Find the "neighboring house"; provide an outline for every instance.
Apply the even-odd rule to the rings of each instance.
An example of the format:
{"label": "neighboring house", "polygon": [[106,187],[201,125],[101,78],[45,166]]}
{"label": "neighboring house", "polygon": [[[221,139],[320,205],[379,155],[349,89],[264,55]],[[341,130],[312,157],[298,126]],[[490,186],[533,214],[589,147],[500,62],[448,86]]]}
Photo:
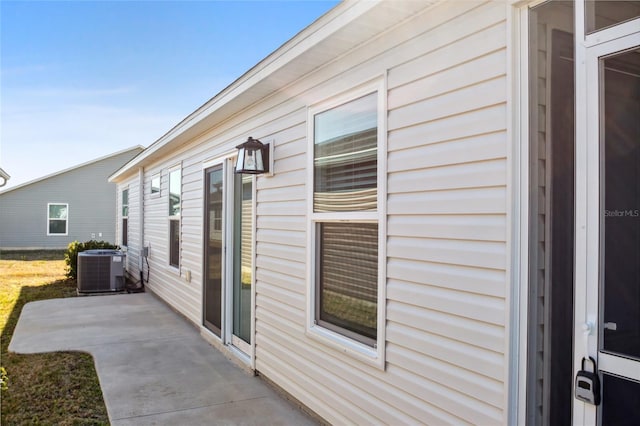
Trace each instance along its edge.
{"label": "neighboring house", "polygon": [[[119,214],[119,239],[127,228],[129,268],[135,275],[141,266],[140,250],[149,247],[150,281],[147,287],[199,327],[204,338],[289,393],[317,415],[334,424],[601,424],[640,423],[640,166],[639,127],[640,24],[638,2],[422,1],[342,2],[203,105],[110,178],[127,197],[126,217]],[[251,136],[275,147],[272,173],[255,176],[233,174],[236,146]],[[597,407],[574,397],[575,390],[586,399],[592,396],[584,383],[574,389],[576,374],[587,354],[599,365],[602,403]]]}
{"label": "neighboring house", "polygon": [[115,204],[116,185],[107,181],[108,176],[143,150],[143,146],[136,146],[29,182],[0,192],[0,249],[55,249],[66,248],[70,242],[94,239],[115,242],[115,233],[114,224],[116,220]]}
{"label": "neighboring house", "polygon": [[5,186],[10,178],[10,175],[7,173],[1,168],[0,169],[0,187],[1,187]]}

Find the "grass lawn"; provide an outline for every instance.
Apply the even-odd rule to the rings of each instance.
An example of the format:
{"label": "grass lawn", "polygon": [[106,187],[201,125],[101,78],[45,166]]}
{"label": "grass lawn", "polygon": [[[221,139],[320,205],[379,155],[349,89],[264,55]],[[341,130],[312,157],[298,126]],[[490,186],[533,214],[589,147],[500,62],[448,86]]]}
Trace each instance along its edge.
{"label": "grass lawn", "polygon": [[37,251],[9,252],[0,252],[0,365],[6,369],[9,388],[1,391],[0,425],[41,424],[74,425],[108,425],[107,413],[91,354],[77,352],[62,352],[28,355],[8,353],[8,347],[22,308],[28,302],[47,299],[76,296],[76,282],[65,278],[64,251]]}

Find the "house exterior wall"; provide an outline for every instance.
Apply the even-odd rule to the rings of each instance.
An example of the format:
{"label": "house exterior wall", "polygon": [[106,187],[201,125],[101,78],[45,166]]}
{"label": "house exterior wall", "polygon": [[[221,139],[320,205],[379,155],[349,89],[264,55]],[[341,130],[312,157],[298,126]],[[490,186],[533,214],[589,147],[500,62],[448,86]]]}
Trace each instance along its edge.
{"label": "house exterior wall", "polygon": [[[384,43],[399,42],[384,53],[374,43],[332,65],[334,75],[307,92],[307,99],[322,100],[325,93],[336,93],[357,85],[365,77],[388,72],[387,288],[386,371],[365,365],[305,336],[306,236],[305,158],[306,140],[304,109],[287,117],[287,136],[276,134],[276,177],[258,181],[256,348],[256,368],[333,424],[362,424],[461,423],[494,424],[503,423],[505,378],[506,260],[506,196],[507,174],[506,151],[506,10],[503,4],[489,3],[462,14],[471,4],[456,1],[430,10],[385,36]],[[287,159],[277,154],[286,148]]]}
{"label": "house exterior wall", "polygon": [[[151,197],[145,192],[144,221],[145,244],[150,245],[151,282],[147,286],[197,325],[202,325],[203,235],[203,169],[206,162],[230,152],[249,135],[275,143],[274,177],[257,177],[255,349],[255,369],[333,424],[464,424],[500,424],[505,423],[507,284],[507,51],[507,6],[501,2],[444,2],[423,11],[336,60],[294,82],[283,82],[283,89],[188,142],[169,155],[145,166],[144,183],[159,172],[162,177],[162,196]],[[310,337],[306,331],[308,275],[307,192],[308,107],[381,77],[386,83],[387,161],[386,363],[383,369],[362,361]],[[168,267],[168,171],[178,164],[182,171],[181,270]]]}
{"label": "house exterior wall", "polygon": [[[108,176],[143,150],[141,147],[127,151],[21,186],[0,193],[0,249],[65,249],[70,242],[94,239],[107,241],[112,243],[116,242],[114,201],[116,196],[116,188],[114,184],[107,181]],[[48,203],[57,203],[68,204],[69,213],[67,235],[47,235],[48,227]]]}
{"label": "house exterior wall", "polygon": [[[161,188],[160,195],[151,194],[149,190],[145,190],[144,228],[145,245],[150,247],[149,258],[151,279],[147,286],[197,325],[202,324],[202,266],[202,210],[203,206],[202,171],[201,163],[198,163],[199,171],[195,175],[199,181],[194,183],[194,169],[185,166],[187,156],[183,155],[145,168],[145,186],[149,186],[153,176],[161,176]],[[179,167],[182,171],[181,216],[180,220],[181,234],[180,270],[169,265],[169,203],[168,199],[169,187],[169,172]],[[190,283],[185,280],[187,270],[191,271],[192,277]]]}

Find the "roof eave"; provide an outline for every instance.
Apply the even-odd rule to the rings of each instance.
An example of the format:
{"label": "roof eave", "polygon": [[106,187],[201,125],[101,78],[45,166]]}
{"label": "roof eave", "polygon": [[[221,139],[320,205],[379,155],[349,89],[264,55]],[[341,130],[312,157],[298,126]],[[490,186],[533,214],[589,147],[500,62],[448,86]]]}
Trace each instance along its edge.
{"label": "roof eave", "polygon": [[[296,58],[333,34],[339,29],[376,6],[379,2],[344,1],[323,15],[245,73],[199,108],[185,118],[141,153],[108,178],[110,182],[119,182],[132,176],[140,166],[142,167],[153,157],[169,145],[177,144],[189,138],[182,138],[188,131],[193,130],[188,134],[199,134],[196,127],[233,100],[235,100],[248,93],[275,72],[290,63]],[[230,116],[237,112],[234,108],[226,112],[225,117]],[[207,126],[203,126],[202,131],[206,130]]]}
{"label": "roof eave", "polygon": [[[307,55],[307,66],[311,56],[311,61],[317,61],[312,69],[320,69],[327,64],[339,58],[357,46],[371,41],[371,33],[367,34],[367,28],[359,27],[356,20],[364,15],[370,14],[374,20],[368,24],[378,31],[385,31],[384,25],[378,28],[376,24],[388,24],[387,28],[398,24],[419,11],[423,11],[445,0],[435,0],[415,2],[369,1],[345,0],[326,13],[248,71],[175,126],[140,154],[109,177],[109,181],[118,183],[133,176],[137,171],[159,158],[166,155],[173,148],[189,142],[241,111],[275,93],[283,87],[273,87],[270,78],[280,71],[286,71],[291,82],[309,73],[309,68],[300,67],[296,60],[313,51],[314,55]],[[361,28],[363,32],[351,31],[348,38],[340,38],[340,33],[351,28]],[[336,41],[334,49],[323,49],[322,44]]]}

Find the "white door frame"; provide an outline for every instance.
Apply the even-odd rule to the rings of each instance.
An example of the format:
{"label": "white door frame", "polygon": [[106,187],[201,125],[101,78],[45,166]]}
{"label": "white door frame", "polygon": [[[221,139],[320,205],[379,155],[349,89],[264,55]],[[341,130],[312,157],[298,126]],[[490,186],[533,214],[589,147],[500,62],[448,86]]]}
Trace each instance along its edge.
{"label": "white door frame", "polygon": [[255,301],[256,297],[255,282],[255,260],[256,252],[255,248],[256,216],[256,177],[252,176],[252,224],[251,267],[252,271],[250,332],[251,340],[250,345],[233,335],[233,266],[233,221],[228,219],[234,217],[234,206],[233,199],[235,189],[233,185],[234,179],[234,161],[238,151],[233,150],[202,164],[203,176],[209,168],[218,165],[222,165],[223,183],[223,214],[222,237],[223,246],[222,263],[221,311],[222,321],[219,338],[205,327],[202,327],[207,334],[216,340],[255,370]]}
{"label": "white door frame", "polygon": [[[590,356],[597,360],[599,370],[640,380],[640,362],[599,352],[599,285],[601,278],[601,253],[600,246],[602,231],[600,163],[601,159],[600,128],[602,87],[600,83],[602,57],[640,45],[640,19],[627,23],[581,38],[578,30],[584,35],[583,9],[576,7],[576,39],[586,41],[576,44],[576,136],[576,203],[575,288],[574,303],[575,309],[574,332],[574,376],[580,370],[583,357]],[[573,407],[573,425],[594,424],[598,422],[596,407],[582,402],[574,398]]]}
{"label": "white door frame", "polygon": [[[226,289],[224,283],[221,284],[221,319],[220,336],[218,336],[206,326],[205,321],[206,313],[204,312],[205,306],[207,279],[207,272],[206,268],[207,262],[206,255],[206,250],[203,250],[203,258],[202,262],[203,268],[202,307],[203,310],[202,315],[202,330],[209,336],[217,341],[224,343],[226,306],[224,302]],[[226,186],[226,164],[228,156],[224,156],[203,163],[202,167],[203,185],[203,198],[207,200],[207,193],[210,189],[206,187],[206,176],[209,169],[217,166],[221,167],[223,178],[222,182],[223,194],[223,201],[226,206],[227,189]],[[224,247],[226,239],[226,221],[225,212],[223,211],[221,221],[222,219],[221,240],[223,245],[222,249],[221,272],[221,277],[224,281],[227,273],[226,260],[226,255]],[[207,234],[208,226],[203,223],[203,244],[205,247],[208,243],[205,239],[210,238]],[[203,219],[208,222],[208,206],[205,204],[203,208]]]}
{"label": "white door frame", "polygon": [[[512,224],[510,228],[510,288],[509,341],[507,345],[509,356],[509,375],[506,419],[508,424],[526,424],[527,391],[528,322],[529,256],[529,160],[529,64],[528,55],[529,9],[544,2],[544,0],[509,0],[507,17],[510,82],[508,104],[509,124],[508,132],[514,142],[509,147],[508,156],[512,165],[510,171],[510,215]],[[590,88],[586,64],[588,51],[591,58],[601,50],[611,49],[612,43],[625,43],[617,40],[635,31],[640,28],[640,18],[587,35],[585,28],[585,0],[576,0],[574,4],[575,63],[577,64],[575,78],[576,125],[575,134],[576,147],[575,184],[575,262],[574,279],[576,283],[574,333],[574,378],[585,354],[597,354],[596,332],[598,300],[597,284],[599,267],[599,197],[587,193],[587,188],[599,188],[599,174],[590,172],[599,170],[598,104],[594,101],[587,112],[587,98],[599,95],[598,84]],[[578,425],[597,423],[595,408],[574,399],[572,422]],[[630,365],[620,358],[613,360],[603,356],[599,366],[604,371],[618,371]],[[587,281],[591,281],[590,292],[594,294],[587,302]],[[582,330],[585,322],[595,325],[592,330]],[[587,140],[587,134],[597,142]]]}
{"label": "white door frame", "polygon": [[[223,287],[223,330],[222,335],[224,344],[239,350],[239,355],[249,357],[248,361],[253,363],[253,332],[250,333],[252,343],[247,343],[233,334],[233,315],[234,257],[234,229],[236,216],[234,198],[238,189],[235,185],[235,172],[234,167],[235,157],[225,159],[223,174],[225,192],[224,197],[224,217],[228,219],[224,221],[224,239],[225,253],[223,262],[225,267]],[[251,323],[252,331],[254,326],[255,277],[254,258],[254,246],[252,242],[252,268]],[[255,215],[255,176],[252,176],[252,222]],[[251,224],[252,233],[255,234],[255,223]]]}

